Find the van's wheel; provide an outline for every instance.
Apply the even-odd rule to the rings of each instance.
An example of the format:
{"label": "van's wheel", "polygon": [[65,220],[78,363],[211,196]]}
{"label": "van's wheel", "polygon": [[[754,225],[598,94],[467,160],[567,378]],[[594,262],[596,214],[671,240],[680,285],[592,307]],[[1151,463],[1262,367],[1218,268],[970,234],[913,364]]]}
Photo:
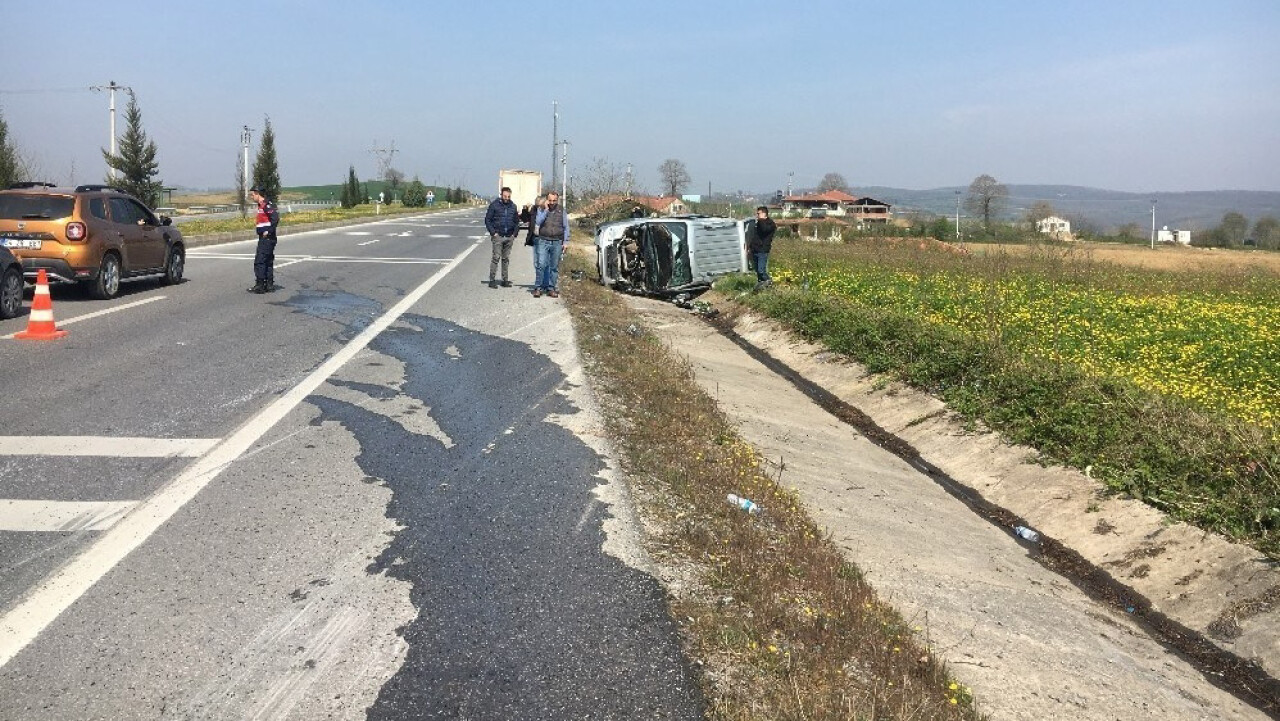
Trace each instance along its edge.
{"label": "van's wheel", "polygon": [[120,260],[116,255],[109,253],[104,255],[100,269],[96,278],[88,282],[88,288],[90,293],[94,298],[102,300],[113,298],[118,294],[121,274]]}
{"label": "van's wheel", "polygon": [[174,245],[167,251],[164,269],[164,273],[161,279],[161,285],[175,285],[181,282],[183,276],[185,256],[185,250],[180,246]]}
{"label": "van's wheel", "polygon": [[24,287],[24,280],[22,270],[17,267],[10,267],[0,279],[0,318],[6,319],[16,317],[22,309]]}

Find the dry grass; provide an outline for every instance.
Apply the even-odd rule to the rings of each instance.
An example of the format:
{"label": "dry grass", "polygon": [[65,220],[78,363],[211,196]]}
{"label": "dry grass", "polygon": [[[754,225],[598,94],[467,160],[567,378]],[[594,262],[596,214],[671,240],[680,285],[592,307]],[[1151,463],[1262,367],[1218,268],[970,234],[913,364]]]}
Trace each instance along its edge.
{"label": "dry grass", "polygon": [[[672,613],[681,621],[689,654],[702,665],[712,718],[720,719],[978,719],[969,690],[948,678],[944,665],[929,651],[923,629],[910,627],[891,607],[879,601],[858,570],[814,524],[794,495],[769,477],[757,451],[739,437],[712,399],[699,389],[687,364],[673,357],[618,296],[589,280],[564,283],[564,294],[594,387],[599,393],[609,429],[650,531],[651,554],[667,569],[676,568],[685,583],[673,588]],[[754,516],[726,503],[728,492],[750,497],[763,508]],[[590,270],[586,258],[570,254],[562,271]]]}
{"label": "dry grass", "polygon": [[[1159,271],[1188,272],[1235,272],[1258,270],[1280,273],[1280,253],[1254,250],[1229,250],[1180,246],[1158,245],[1153,251],[1150,247],[1109,243],[1078,242],[1061,245],[1062,253],[1082,259]],[[1033,245],[1002,245],[968,244],[968,249],[976,255],[993,253],[1027,254],[1038,252]]]}

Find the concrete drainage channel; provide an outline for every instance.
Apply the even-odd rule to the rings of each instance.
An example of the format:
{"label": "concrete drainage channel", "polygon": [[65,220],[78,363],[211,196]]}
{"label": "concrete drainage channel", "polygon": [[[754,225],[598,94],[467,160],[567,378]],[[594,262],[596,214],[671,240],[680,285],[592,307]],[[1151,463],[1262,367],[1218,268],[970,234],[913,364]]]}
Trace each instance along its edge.
{"label": "concrete drainage channel", "polygon": [[[1275,718],[1280,718],[1280,682],[1255,663],[1223,649],[1201,634],[1153,608],[1149,600],[1070,548],[1055,540],[1041,535],[1035,542],[1018,541],[1031,550],[1031,557],[1047,569],[1067,580],[1092,599],[1126,613],[1153,639],[1191,665],[1213,684]],[[754,359],[787,381],[842,422],[855,429],[873,443],[903,460],[931,479],[950,495],[963,503],[979,517],[1008,532],[1018,526],[1029,525],[1016,514],[989,501],[927,460],[907,441],[883,428],[863,412],[795,371],[783,362],[748,341],[735,331],[732,320],[719,315],[702,318],[719,333]]]}

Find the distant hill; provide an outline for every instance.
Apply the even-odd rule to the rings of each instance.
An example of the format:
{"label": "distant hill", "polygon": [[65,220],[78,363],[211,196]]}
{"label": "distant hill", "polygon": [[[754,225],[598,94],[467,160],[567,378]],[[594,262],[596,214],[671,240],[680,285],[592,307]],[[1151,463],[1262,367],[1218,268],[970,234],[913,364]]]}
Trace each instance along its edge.
{"label": "distant hill", "polygon": [[[1147,229],[1151,222],[1151,200],[1156,200],[1156,226],[1200,231],[1218,225],[1226,212],[1238,211],[1252,223],[1266,214],[1280,219],[1280,191],[1206,191],[1134,193],[1065,185],[1008,185],[1009,197],[1003,219],[1020,219],[1032,205],[1039,201],[1048,202],[1061,215],[1076,222],[1085,221],[1100,231],[1109,232],[1126,223],[1135,223]],[[967,186],[918,190],[873,186],[855,188],[852,194],[871,197],[893,205],[895,214],[914,210],[939,215],[951,216],[955,213],[957,190],[962,204],[961,215],[967,215],[962,202],[969,192]]]}

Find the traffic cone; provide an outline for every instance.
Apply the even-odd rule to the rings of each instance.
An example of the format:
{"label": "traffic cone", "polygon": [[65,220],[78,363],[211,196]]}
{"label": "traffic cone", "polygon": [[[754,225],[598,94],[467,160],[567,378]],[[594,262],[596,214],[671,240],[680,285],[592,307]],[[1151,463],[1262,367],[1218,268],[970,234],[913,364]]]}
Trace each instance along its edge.
{"label": "traffic cone", "polygon": [[58,339],[67,335],[67,331],[57,329],[53,315],[51,298],[45,269],[39,269],[36,286],[30,311],[27,330],[17,333],[14,337],[18,339],[49,340]]}

